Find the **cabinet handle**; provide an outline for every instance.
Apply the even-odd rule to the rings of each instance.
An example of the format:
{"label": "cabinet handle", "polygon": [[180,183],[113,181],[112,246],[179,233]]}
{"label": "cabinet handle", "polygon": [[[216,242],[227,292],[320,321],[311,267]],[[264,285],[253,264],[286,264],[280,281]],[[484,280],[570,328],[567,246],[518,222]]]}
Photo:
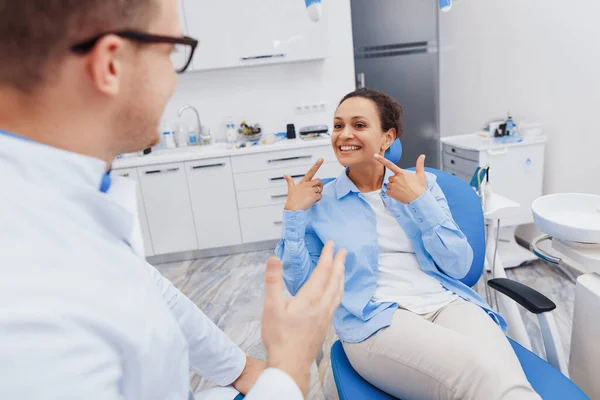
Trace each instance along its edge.
{"label": "cabinet handle", "polygon": [[274,221],[273,224],[276,225],[282,225],[283,221]]}
{"label": "cabinet handle", "polygon": [[145,174],[156,174],[164,172],[175,172],[179,171],[179,167],[174,167],[176,168],[170,168],[163,171],[164,170],[155,170],[145,171]]}
{"label": "cabinet handle", "polygon": [[495,151],[491,149],[486,150],[489,155],[493,156],[506,154],[508,151],[508,147],[504,147],[504,148],[498,151]]}
{"label": "cabinet handle", "polygon": [[126,174],[119,175],[125,178],[127,178],[131,175],[128,173],[124,173]]}
{"label": "cabinet handle", "polygon": [[281,194],[279,195],[271,195],[271,197],[272,199],[285,198],[289,195],[285,194]]}
{"label": "cabinet handle", "polygon": [[202,165],[194,166],[192,168],[193,170],[200,169],[208,168],[221,167],[226,165],[223,163],[219,163],[217,164]]}
{"label": "cabinet handle", "polygon": [[269,54],[265,55],[251,56],[242,57],[241,56],[240,61],[247,61],[254,60],[267,59],[280,58],[284,58],[285,54],[280,53],[282,54]]}
{"label": "cabinet handle", "polygon": [[357,76],[357,80],[356,85],[357,89],[363,88],[367,87],[365,85],[365,73],[358,73]]}
{"label": "cabinet handle", "polygon": [[452,148],[451,151],[452,153],[456,153],[456,149],[454,148]]}
{"label": "cabinet handle", "polygon": [[278,159],[268,160],[268,163],[272,163],[289,161],[305,159],[310,159],[314,156],[308,155],[304,156],[300,156],[283,158]]}
{"label": "cabinet handle", "polygon": [[[271,182],[272,181],[284,180],[284,177],[277,177],[273,178],[270,178]],[[295,178],[301,178],[305,176],[305,174],[300,174],[302,175],[293,175],[290,177]]]}
{"label": "cabinet handle", "polygon": [[451,164],[455,164],[455,160],[451,160],[450,162]]}

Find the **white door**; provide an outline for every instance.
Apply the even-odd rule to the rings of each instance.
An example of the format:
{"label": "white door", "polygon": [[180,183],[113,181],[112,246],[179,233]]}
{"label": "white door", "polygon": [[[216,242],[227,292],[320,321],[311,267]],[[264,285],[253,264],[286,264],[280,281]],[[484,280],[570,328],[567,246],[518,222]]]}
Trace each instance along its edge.
{"label": "white door", "polygon": [[138,168],[140,178],[142,193],[145,202],[150,234],[156,255],[194,250],[198,248],[189,191],[183,162],[153,166],[143,167]]}
{"label": "white door", "polygon": [[200,40],[193,68],[199,70],[267,64],[323,58],[327,56],[328,48],[327,15],[317,23],[310,21],[303,0],[183,0],[189,35]]}
{"label": "white door", "polygon": [[219,158],[185,163],[186,172],[194,216],[198,244],[200,249],[214,248],[235,245],[242,243],[236,198],[231,165],[229,158]]}
{"label": "white door", "polygon": [[153,246],[149,230],[145,206],[142,195],[138,176],[138,172],[136,168],[130,168],[126,169],[122,169],[113,171],[113,174],[135,181],[138,187],[137,199],[138,209],[138,214],[144,245],[145,253],[146,257],[154,255]]}

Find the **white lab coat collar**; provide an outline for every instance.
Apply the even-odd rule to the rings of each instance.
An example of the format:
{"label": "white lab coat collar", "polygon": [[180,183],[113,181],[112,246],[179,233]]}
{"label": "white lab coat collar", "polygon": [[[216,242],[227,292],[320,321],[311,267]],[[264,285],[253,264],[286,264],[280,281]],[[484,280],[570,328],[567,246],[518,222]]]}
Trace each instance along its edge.
{"label": "white lab coat collar", "polygon": [[5,169],[10,166],[30,183],[45,186],[50,185],[55,188],[64,188],[70,191],[77,190],[93,190],[98,191],[103,177],[107,169],[106,161],[63,150],[35,142],[7,136],[0,135],[0,160],[4,161],[0,174],[3,178],[8,175]]}
{"label": "white lab coat collar", "polygon": [[[130,245],[135,253],[143,258],[143,244],[137,222],[136,183],[119,177],[114,178],[108,193],[101,193],[99,188],[108,167],[104,161],[91,157],[63,150],[28,140],[0,135],[0,182],[12,179],[20,179],[15,184],[38,186],[53,192],[58,192],[67,197],[80,199],[77,204],[88,211],[80,214],[82,218],[94,219],[94,223],[89,225],[118,236],[125,242]],[[39,204],[43,204],[42,198]]]}

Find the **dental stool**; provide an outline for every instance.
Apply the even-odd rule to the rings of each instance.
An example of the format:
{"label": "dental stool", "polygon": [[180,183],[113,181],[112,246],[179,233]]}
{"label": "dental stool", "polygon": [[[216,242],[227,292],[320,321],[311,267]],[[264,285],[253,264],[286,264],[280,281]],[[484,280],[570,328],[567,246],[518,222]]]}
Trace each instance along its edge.
{"label": "dental stool", "polygon": [[[426,168],[426,171],[437,176],[437,182],[445,194],[451,211],[455,221],[466,236],[474,252],[473,262],[469,273],[461,281],[471,287],[480,279],[484,267],[485,247],[484,216],[479,198],[469,184],[450,174],[442,171]],[[547,362],[509,338],[511,344],[532,387],[543,399],[570,400],[588,399],[584,392],[558,370]],[[341,400],[391,400],[396,399],[369,384],[353,369],[343,349],[342,343],[338,340],[331,348],[331,362],[336,386]],[[542,294],[520,283],[506,279],[491,279],[488,285],[506,295],[531,312],[538,314],[551,311],[556,308],[555,304]],[[400,157],[392,159],[385,157],[396,163]]]}

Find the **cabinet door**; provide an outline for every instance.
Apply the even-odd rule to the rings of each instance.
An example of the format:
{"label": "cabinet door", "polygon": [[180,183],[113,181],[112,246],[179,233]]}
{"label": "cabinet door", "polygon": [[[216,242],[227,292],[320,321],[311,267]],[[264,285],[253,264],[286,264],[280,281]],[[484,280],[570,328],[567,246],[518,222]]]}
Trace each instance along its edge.
{"label": "cabinet door", "polygon": [[142,195],[138,176],[138,172],[136,168],[129,168],[127,169],[122,169],[113,171],[113,174],[135,181],[138,187],[137,200],[139,222],[144,244],[145,253],[146,257],[154,255],[153,246],[149,230],[145,206]]}
{"label": "cabinet door", "polygon": [[277,0],[183,0],[189,34],[200,41],[193,66],[194,70],[202,70],[276,63],[323,58],[327,56],[328,48],[327,15],[317,23],[310,21],[303,1]]}
{"label": "cabinet door", "polygon": [[193,250],[198,248],[189,191],[183,163],[174,163],[139,168],[139,171],[142,193],[145,202],[150,234],[156,254],[165,254]]}
{"label": "cabinet door", "polygon": [[199,248],[204,249],[235,245],[242,243],[231,164],[229,158],[219,158],[185,163],[188,184],[190,192]]}

